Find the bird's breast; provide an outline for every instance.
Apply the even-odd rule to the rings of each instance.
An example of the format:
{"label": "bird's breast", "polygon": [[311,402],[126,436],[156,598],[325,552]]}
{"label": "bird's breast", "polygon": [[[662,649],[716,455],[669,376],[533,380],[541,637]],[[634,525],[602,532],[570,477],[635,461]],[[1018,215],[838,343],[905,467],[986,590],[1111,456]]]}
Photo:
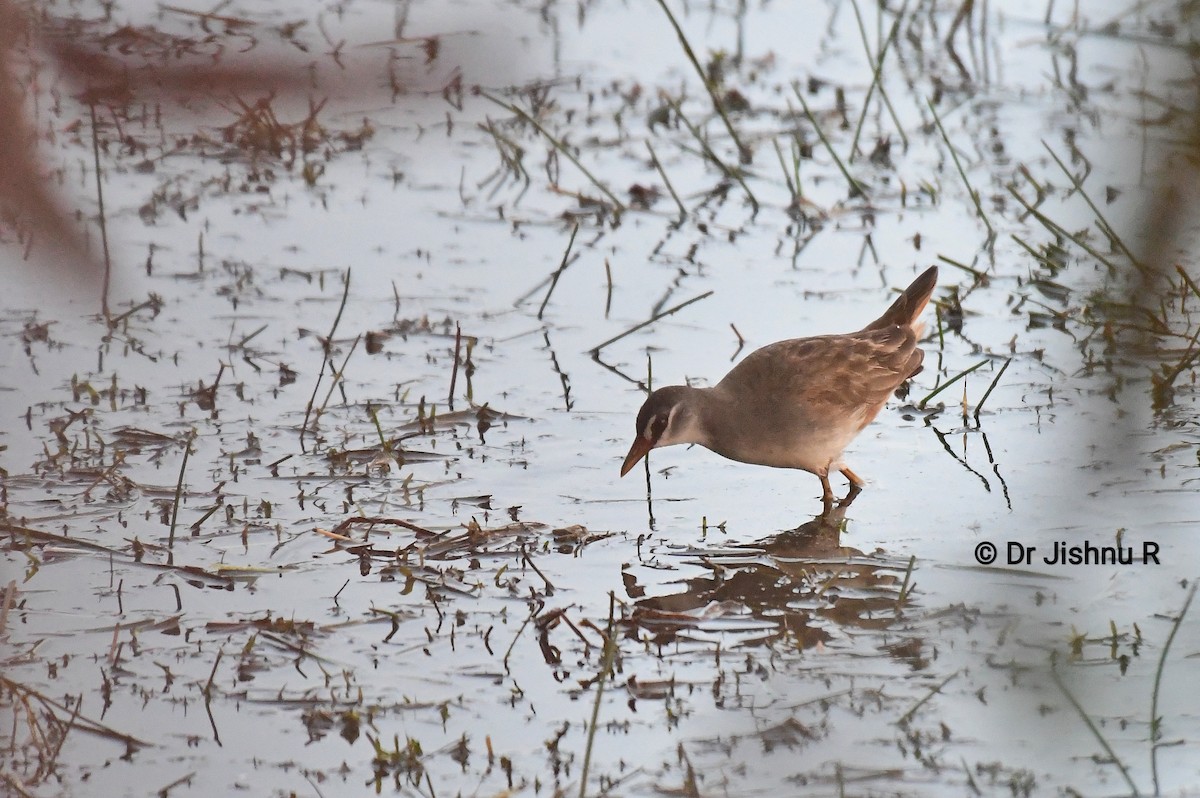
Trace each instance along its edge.
{"label": "bird's breast", "polygon": [[704,445],[711,450],[727,458],[741,462],[772,467],[801,469],[814,473],[825,473],[840,457],[841,453],[862,427],[861,420],[856,418],[845,418],[838,422],[814,418],[803,412],[780,413],[761,411],[743,418],[743,423],[736,425],[722,425],[716,430],[711,430]]}

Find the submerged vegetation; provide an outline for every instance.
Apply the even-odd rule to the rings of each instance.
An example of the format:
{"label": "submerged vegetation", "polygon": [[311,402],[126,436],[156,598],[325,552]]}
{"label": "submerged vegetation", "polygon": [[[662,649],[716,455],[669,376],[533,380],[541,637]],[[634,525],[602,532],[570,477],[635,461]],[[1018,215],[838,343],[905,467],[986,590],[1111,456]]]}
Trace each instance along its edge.
{"label": "submerged vegetation", "polygon": [[[0,784],[13,795],[251,793],[288,794],[780,794],[791,791],[1029,795],[1055,791],[1182,792],[1197,785],[1182,763],[1200,731],[1177,699],[1190,683],[1194,545],[1172,533],[1195,523],[1200,290],[1190,224],[1196,112],[1190,88],[1195,25],[1190,8],[1151,2],[1097,20],[1048,5],[1016,11],[986,3],[832,3],[802,26],[787,9],[664,1],[642,8],[487,6],[525,37],[404,0],[389,8],[198,13],[170,6],[135,24],[130,9],[0,1],[0,111],[14,123],[0,141],[0,245],[15,287],[1,312],[0,516],[6,574],[0,581]],[[945,263],[924,373],[898,403],[876,464],[881,489],[833,519],[772,476],[649,468],[644,490],[610,484],[641,392],[789,333],[836,299],[836,325],[861,288],[898,285],[925,263]],[[976,566],[969,551],[979,540],[1051,543],[1065,536],[1161,542],[1166,567],[1078,571]],[[625,63],[623,47],[642,47],[646,63]]]}

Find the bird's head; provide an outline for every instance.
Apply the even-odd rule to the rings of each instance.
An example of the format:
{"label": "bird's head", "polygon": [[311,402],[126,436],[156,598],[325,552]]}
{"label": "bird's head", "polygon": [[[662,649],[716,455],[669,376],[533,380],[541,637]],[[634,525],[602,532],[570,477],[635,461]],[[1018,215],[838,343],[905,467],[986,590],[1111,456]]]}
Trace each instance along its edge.
{"label": "bird's head", "polygon": [[621,467],[621,476],[627,474],[651,449],[669,445],[685,443],[702,443],[703,439],[698,427],[694,404],[690,399],[695,389],[684,386],[668,386],[652,392],[639,411],[636,424],[636,437]]}

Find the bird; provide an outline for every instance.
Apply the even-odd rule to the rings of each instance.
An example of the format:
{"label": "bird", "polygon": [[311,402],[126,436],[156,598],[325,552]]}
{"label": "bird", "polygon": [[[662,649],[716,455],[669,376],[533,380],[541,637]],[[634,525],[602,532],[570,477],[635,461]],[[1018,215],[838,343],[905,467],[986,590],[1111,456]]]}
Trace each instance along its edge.
{"label": "bird", "polygon": [[726,458],[744,463],[807,471],[820,478],[824,515],[829,514],[835,498],[828,475],[836,469],[849,480],[849,490],[838,506],[847,506],[864,487],[864,481],[841,460],[844,448],[876,417],[896,389],[920,371],[925,353],[918,347],[925,328],[920,318],[936,286],[938,271],[935,265],[918,276],[878,319],[856,332],[789,339],[766,345],[748,355],[713,387],[672,385],[652,391],[641,407],[636,420],[636,436],[620,468],[622,478],[653,449],[678,444],[699,444]]}

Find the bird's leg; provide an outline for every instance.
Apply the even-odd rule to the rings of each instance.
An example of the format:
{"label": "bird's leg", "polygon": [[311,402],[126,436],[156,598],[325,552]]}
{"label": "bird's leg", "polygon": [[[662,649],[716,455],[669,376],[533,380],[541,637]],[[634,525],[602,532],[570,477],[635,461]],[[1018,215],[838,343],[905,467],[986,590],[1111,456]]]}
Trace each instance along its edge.
{"label": "bird's leg", "polygon": [[849,480],[849,489],[845,497],[839,503],[839,507],[846,507],[853,501],[862,490],[865,484],[860,477],[847,467],[843,467],[839,470]]}
{"label": "bird's leg", "polygon": [[822,498],[823,506],[822,517],[828,516],[832,509],[833,505],[833,501],[835,497],[826,472],[817,474],[821,482],[823,490]]}
{"label": "bird's leg", "polygon": [[861,491],[865,484],[864,480],[847,467],[843,466],[839,470],[849,481],[852,487],[856,488]]}

